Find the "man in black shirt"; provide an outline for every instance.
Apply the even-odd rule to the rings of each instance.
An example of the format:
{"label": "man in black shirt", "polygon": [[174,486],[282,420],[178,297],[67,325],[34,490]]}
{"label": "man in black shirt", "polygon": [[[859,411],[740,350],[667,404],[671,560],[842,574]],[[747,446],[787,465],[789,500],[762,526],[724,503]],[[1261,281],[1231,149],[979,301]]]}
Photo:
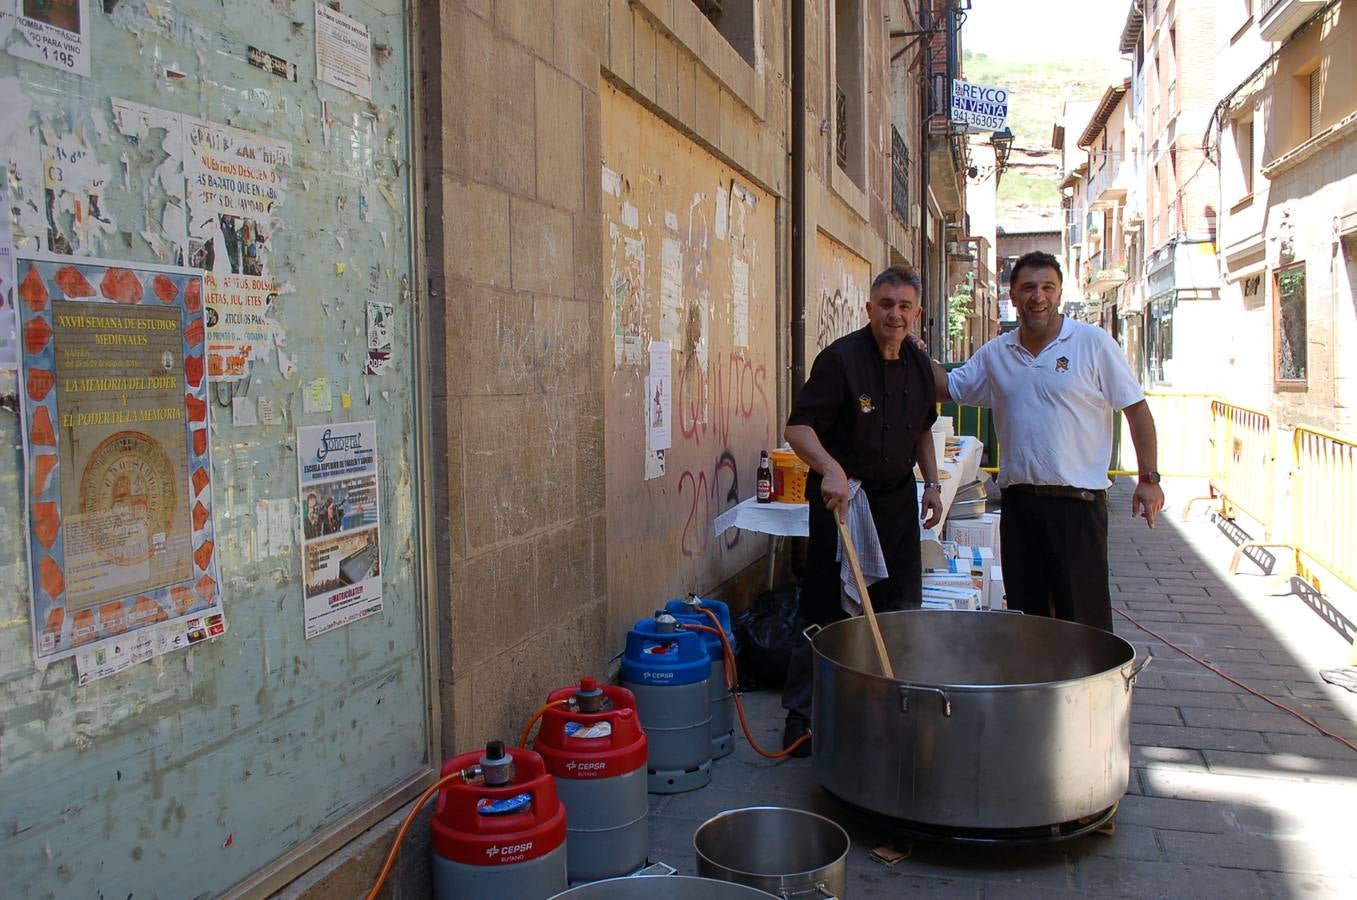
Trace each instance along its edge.
{"label": "man in black shirt", "polygon": [[[931,425],[937,419],[933,370],[928,356],[905,339],[921,312],[921,282],[911,268],[889,267],[874,279],[867,307],[869,325],[830,344],[816,358],[809,377],[795,401],[785,432],[786,440],[812,470],[806,484],[810,530],[800,609],[802,618],[823,626],[846,616],[840,605],[840,566],[837,560],[838,531],[834,516],[844,516],[850,499],[849,479],[860,479],[877,529],[889,577],[869,587],[873,608],[881,612],[919,607],[921,599],[920,520],[913,467],[917,460],[925,485],[922,501],[928,528],[940,521],[942,508]],[[788,712],[783,747],[788,747],[808,731],[811,700],[811,656],[809,643],[800,640],[793,652],[782,702]],[[809,743],[804,743],[793,755],[809,755]]]}

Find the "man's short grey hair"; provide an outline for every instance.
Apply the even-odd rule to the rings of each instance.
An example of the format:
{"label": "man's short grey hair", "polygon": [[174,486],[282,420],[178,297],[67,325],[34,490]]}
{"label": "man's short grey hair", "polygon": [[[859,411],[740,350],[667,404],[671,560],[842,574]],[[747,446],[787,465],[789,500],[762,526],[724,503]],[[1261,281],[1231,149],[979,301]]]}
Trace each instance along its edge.
{"label": "man's short grey hair", "polygon": [[922,299],[923,293],[922,282],[917,272],[912,267],[901,265],[895,265],[882,270],[874,279],[871,286],[870,294],[874,295],[878,289],[884,286],[896,286],[903,285],[912,287],[915,291],[917,296]]}

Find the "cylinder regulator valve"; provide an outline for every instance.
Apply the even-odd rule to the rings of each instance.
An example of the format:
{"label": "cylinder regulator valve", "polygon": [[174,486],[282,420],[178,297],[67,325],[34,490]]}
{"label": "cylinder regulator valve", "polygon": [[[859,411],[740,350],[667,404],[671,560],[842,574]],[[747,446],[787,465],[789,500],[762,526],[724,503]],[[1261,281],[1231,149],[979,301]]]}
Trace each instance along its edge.
{"label": "cylinder regulator valve", "polygon": [[611,705],[606,702],[607,698],[602,689],[598,687],[597,680],[592,677],[583,677],[580,682],[573,696],[575,708],[582,713],[597,713],[605,710]]}
{"label": "cylinder regulator valve", "polygon": [[505,752],[505,746],[503,742],[498,740],[487,743],[484,756],[479,760],[485,784],[489,786],[504,786],[512,783],[514,776],[514,766],[512,757]]}

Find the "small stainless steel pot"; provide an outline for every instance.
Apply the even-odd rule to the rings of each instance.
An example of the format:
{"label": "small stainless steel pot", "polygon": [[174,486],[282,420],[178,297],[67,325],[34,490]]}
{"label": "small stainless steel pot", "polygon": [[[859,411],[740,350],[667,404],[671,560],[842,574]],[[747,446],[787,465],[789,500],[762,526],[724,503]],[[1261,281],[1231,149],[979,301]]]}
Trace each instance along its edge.
{"label": "small stainless steel pot", "polygon": [[551,900],[767,900],[775,896],[749,886],[711,879],[687,876],[669,875],[665,876],[636,876],[608,879],[578,886],[554,896]]}
{"label": "small stainless steel pot", "polygon": [[821,900],[846,897],[846,858],[851,844],[847,834],[840,826],[825,817],[801,810],[777,807],[750,807],[726,811],[710,819],[697,829],[694,839],[699,874],[755,887],[786,899]]}

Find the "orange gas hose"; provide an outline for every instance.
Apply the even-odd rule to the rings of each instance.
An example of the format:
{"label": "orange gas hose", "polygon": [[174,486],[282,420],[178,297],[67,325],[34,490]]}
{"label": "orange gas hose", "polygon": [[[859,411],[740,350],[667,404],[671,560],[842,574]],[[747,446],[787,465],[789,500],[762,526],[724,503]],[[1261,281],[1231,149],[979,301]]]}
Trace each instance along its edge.
{"label": "orange gas hose", "polygon": [[463,772],[457,771],[442,777],[429,787],[417,800],[406,817],[396,835],[395,839],[376,880],[375,884],[366,896],[366,900],[376,900],[394,865],[400,847],[412,823],[426,802],[444,785],[454,780],[463,778]]}
{"label": "orange gas hose", "polygon": [[732,696],[744,735],[751,748],[760,755],[769,759],[778,759],[787,757],[802,744],[811,739],[812,735],[808,733],[780,752],[769,752],[763,749],[753,737],[748,725],[740,694],[735,688],[738,683],[735,655],[717,616],[708,609],[701,608],[702,612],[715,623],[715,627],[699,625],[684,625],[689,629],[716,633],[719,637],[723,647],[723,654],[726,664],[726,686]]}
{"label": "orange gas hose", "polygon": [[[390,874],[400,848],[412,823],[422,807],[438,789],[449,782],[463,777],[463,773],[459,771],[442,777],[427,789],[417,800],[398,831],[392,846],[372,890],[366,896],[366,900],[375,900],[380,892]],[[569,703],[570,697],[545,704],[534,713],[523,732],[520,741],[520,746],[525,746],[533,727],[546,711],[555,706]]]}
{"label": "orange gas hose", "polygon": [[522,748],[526,748],[530,734],[534,726],[543,715],[552,707],[566,704],[570,702],[570,697],[545,704],[535,712],[528,722],[521,735],[519,745]]}

